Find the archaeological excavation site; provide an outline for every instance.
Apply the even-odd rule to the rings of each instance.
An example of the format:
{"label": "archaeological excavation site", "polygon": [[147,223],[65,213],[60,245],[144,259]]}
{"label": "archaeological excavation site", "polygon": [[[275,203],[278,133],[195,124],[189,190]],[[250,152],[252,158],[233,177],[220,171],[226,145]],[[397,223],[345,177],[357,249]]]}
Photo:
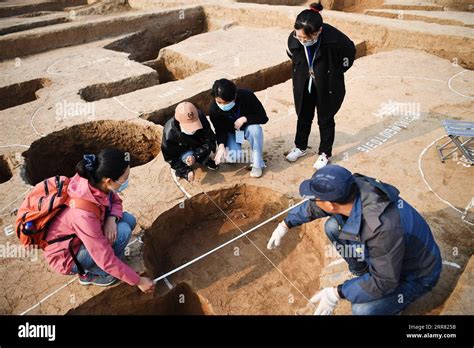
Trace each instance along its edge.
{"label": "archaeological excavation site", "polygon": [[[313,219],[301,215],[306,223],[290,229],[276,249],[266,248],[277,227],[293,208],[321,204],[300,195],[300,184],[316,173],[313,164],[320,155],[320,110],[318,104],[305,156],[292,163],[287,157],[294,146],[299,114],[295,102],[297,73],[303,65],[310,84],[312,80],[303,51],[307,54],[294,20],[315,1],[291,0],[0,0],[0,315],[313,315],[318,304],[310,299],[322,289],[333,289],[341,296],[339,285],[357,280],[327,234],[327,218]],[[351,65],[333,87],[316,88],[316,95],[326,88],[345,88],[344,100],[335,115],[335,141],[327,169],[337,165],[397,187],[401,197],[424,218],[440,251],[440,276],[434,287],[404,306],[401,315],[474,315],[474,2],[469,0],[322,0],[323,11],[311,10],[325,22],[316,45],[337,47],[328,34],[336,29],[352,40],[355,52]],[[81,275],[56,271],[72,267],[67,244],[54,255],[40,248],[21,253],[17,219],[22,202],[38,187],[57,175],[73,178],[85,154],[97,154],[107,148],[115,148],[129,156],[129,188],[117,194],[122,200],[123,210],[137,219],[124,253],[114,261],[156,284],[146,293],[123,278],[108,286],[86,285]],[[231,80],[240,89],[252,90],[269,119],[262,123],[264,169],[257,178],[250,163],[217,163],[218,141],[212,153],[217,170],[200,162],[193,167],[194,178],[181,177],[167,158],[169,127],[177,123],[177,106],[189,101],[209,121],[212,102],[222,108],[213,88],[214,82],[221,79]],[[341,297],[331,314],[354,315],[352,301]],[[368,277],[384,272],[370,263],[377,258],[368,240]],[[119,175],[110,179],[112,187],[124,184]],[[416,257],[405,254],[402,261],[417,263]],[[370,225],[364,207],[361,225]],[[245,140],[241,149],[250,151],[253,145]],[[315,70],[316,79],[330,79]],[[391,255],[390,245],[381,251]],[[211,121],[211,132],[219,132]],[[91,255],[95,262],[103,256]],[[298,51],[302,60],[291,54]]]}

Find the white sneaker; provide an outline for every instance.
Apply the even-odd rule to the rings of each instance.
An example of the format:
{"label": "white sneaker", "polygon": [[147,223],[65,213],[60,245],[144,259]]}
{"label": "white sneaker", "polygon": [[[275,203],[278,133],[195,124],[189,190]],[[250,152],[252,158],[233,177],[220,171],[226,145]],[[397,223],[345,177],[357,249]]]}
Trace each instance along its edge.
{"label": "white sneaker", "polygon": [[263,172],[262,168],[260,168],[252,167],[252,169],[250,175],[250,176],[255,178],[259,178],[261,177]]}
{"label": "white sneaker", "polygon": [[317,170],[318,170],[324,167],[328,164],[329,160],[325,153],[322,153],[318,158],[314,164],[313,167],[314,168]]}
{"label": "white sneaker", "polygon": [[291,150],[291,151],[286,157],[287,160],[291,162],[295,162],[298,158],[305,156],[307,154],[306,150],[300,150],[299,148],[295,147]]}

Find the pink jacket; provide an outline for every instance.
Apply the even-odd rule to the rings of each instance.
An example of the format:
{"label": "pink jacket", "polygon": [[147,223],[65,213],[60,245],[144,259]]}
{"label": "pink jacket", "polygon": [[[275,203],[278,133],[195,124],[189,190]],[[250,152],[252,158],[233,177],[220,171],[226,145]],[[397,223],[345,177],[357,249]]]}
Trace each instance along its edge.
{"label": "pink jacket", "polygon": [[[48,228],[46,240],[50,240],[73,233],[78,237],[73,240],[73,249],[76,254],[83,243],[97,265],[111,275],[131,285],[138,285],[140,277],[136,272],[116,256],[112,247],[103,232],[106,208],[110,205],[108,195],[90,185],[87,180],[76,174],[71,180],[68,187],[68,195],[72,198],[81,198],[100,205],[103,217],[99,220],[94,213],[79,209],[73,209],[66,207],[55,217]],[[60,273],[70,274],[74,263],[68,248],[70,240],[54,243],[45,248],[44,255],[51,268]],[[122,201],[117,194],[113,194],[112,203],[110,214],[122,218]]]}

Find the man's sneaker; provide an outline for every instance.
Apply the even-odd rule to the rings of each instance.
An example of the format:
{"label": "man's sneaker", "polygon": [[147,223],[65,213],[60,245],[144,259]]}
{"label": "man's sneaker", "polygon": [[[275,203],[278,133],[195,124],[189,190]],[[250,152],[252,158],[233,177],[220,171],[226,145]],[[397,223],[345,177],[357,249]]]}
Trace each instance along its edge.
{"label": "man's sneaker", "polygon": [[250,175],[251,177],[255,178],[259,178],[261,177],[263,172],[262,168],[260,168],[252,167],[252,169]]}
{"label": "man's sneaker", "polygon": [[295,147],[291,150],[291,151],[286,157],[287,160],[291,162],[295,162],[298,158],[305,156],[307,154],[306,150],[300,150],[299,148]]}
{"label": "man's sneaker", "polygon": [[317,170],[318,170],[324,167],[329,163],[329,159],[326,155],[325,153],[322,153],[318,158],[314,164],[313,167],[314,168]]}
{"label": "man's sneaker", "polygon": [[205,164],[208,169],[212,170],[216,170],[218,169],[218,165],[216,164],[214,160],[210,159],[208,159]]}
{"label": "man's sneaker", "polygon": [[81,285],[95,285],[105,287],[109,286],[115,283],[117,280],[116,278],[110,275],[102,276],[96,275],[91,273],[87,273],[83,276],[79,275],[79,281]]}

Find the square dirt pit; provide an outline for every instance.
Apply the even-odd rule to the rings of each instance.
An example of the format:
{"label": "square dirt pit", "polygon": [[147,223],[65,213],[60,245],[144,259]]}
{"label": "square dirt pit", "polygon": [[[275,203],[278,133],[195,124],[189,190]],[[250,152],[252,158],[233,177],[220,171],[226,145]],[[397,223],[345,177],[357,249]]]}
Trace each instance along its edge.
{"label": "square dirt pit", "polygon": [[[281,247],[276,250],[267,250],[266,244],[280,217],[210,255],[168,277],[172,285],[186,282],[200,295],[208,300],[216,314],[295,314],[296,310],[306,305],[309,297],[319,289],[319,275],[322,267],[326,238],[319,227],[319,223],[308,224],[304,227],[292,229],[284,239]],[[267,188],[245,185],[240,185],[231,188],[198,194],[160,215],[145,233],[143,253],[144,261],[149,274],[155,278],[217,247],[284,210],[294,203],[294,199]]]}
{"label": "square dirt pit", "polygon": [[[195,314],[199,315],[218,314],[283,314],[292,315],[307,305],[308,298],[319,289],[319,275],[321,271],[326,240],[317,222],[293,229],[288,233],[279,249],[270,251],[266,249],[267,241],[277,224],[275,220],[243,237],[167,278],[174,288],[170,291],[163,281],[158,282],[155,294],[142,294],[137,288],[122,284],[106,290],[68,313],[71,314]],[[209,251],[246,231],[287,208],[294,203],[294,199],[267,188],[245,185],[240,185],[230,188],[199,194],[179,204],[160,215],[146,232],[144,238],[143,255],[148,274],[155,278]]]}

